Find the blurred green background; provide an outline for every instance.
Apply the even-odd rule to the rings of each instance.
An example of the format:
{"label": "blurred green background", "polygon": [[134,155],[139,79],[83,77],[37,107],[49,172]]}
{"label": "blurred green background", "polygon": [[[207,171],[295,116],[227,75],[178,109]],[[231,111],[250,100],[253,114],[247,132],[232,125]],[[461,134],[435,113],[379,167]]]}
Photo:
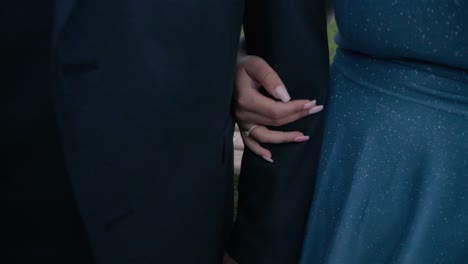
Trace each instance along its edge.
{"label": "blurred green background", "polygon": [[328,27],[328,36],[329,54],[330,62],[331,62],[335,54],[336,47],[337,47],[333,39],[334,39],[334,37],[338,31],[338,29],[335,21],[333,20]]}

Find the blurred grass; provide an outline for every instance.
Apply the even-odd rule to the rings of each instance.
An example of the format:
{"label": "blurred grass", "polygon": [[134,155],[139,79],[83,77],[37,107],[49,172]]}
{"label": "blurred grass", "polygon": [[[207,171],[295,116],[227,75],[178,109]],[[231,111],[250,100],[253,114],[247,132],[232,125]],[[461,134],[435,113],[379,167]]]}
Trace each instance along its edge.
{"label": "blurred grass", "polygon": [[329,58],[331,63],[333,59],[333,58],[335,55],[337,46],[335,42],[334,41],[334,37],[338,31],[338,29],[335,21],[333,19],[333,21],[328,27],[328,36],[329,54]]}

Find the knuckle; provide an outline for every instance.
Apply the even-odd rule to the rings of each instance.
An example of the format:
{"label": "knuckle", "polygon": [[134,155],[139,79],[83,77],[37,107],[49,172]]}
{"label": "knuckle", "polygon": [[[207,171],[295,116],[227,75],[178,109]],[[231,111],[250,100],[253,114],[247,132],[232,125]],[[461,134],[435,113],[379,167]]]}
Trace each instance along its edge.
{"label": "knuckle", "polygon": [[241,60],[239,64],[239,68],[244,69],[255,70],[261,67],[262,61],[263,60],[259,57],[255,56],[246,56]]}
{"label": "knuckle", "polygon": [[283,105],[283,109],[282,111],[284,112],[284,116],[289,116],[293,114],[297,113],[296,109],[294,108],[290,105]]}
{"label": "knuckle", "polygon": [[262,136],[258,136],[255,138],[258,142],[263,143],[268,143],[268,139],[267,141],[266,137]]}
{"label": "knuckle", "polygon": [[265,62],[261,57],[255,56],[251,56],[250,55],[249,60],[252,66],[257,67],[261,67]]}
{"label": "knuckle", "polygon": [[303,111],[305,110],[304,105],[304,104],[297,103],[294,107],[293,111],[296,112],[298,112],[304,114],[308,112],[309,111]]}
{"label": "knuckle", "polygon": [[234,115],[236,119],[237,120],[242,120],[244,116],[242,111],[236,110],[234,111]]}
{"label": "knuckle", "polygon": [[245,56],[241,56],[238,60],[238,64],[237,62],[239,68],[241,67],[245,67],[245,66],[248,62],[248,61],[252,59],[253,56],[249,55]]}
{"label": "knuckle", "polygon": [[239,96],[237,100],[237,106],[238,104],[239,108],[244,109],[249,107],[252,103],[252,99],[248,96]]}
{"label": "knuckle", "polygon": [[268,133],[267,142],[270,143],[277,143],[278,139],[278,137],[273,130],[269,135]]}
{"label": "knuckle", "polygon": [[265,81],[266,82],[273,78],[274,71],[271,69],[265,69],[262,76],[261,75],[261,79]]}
{"label": "knuckle", "polygon": [[305,117],[310,115],[308,111],[304,111],[300,113],[298,117],[298,119]]}
{"label": "knuckle", "polygon": [[279,119],[281,116],[281,111],[280,111],[276,108],[271,108],[269,111],[269,116],[270,114],[271,118],[275,119]]}
{"label": "knuckle", "polygon": [[298,133],[285,133],[284,140],[288,142],[289,142],[293,141],[296,137],[302,136]]}
{"label": "knuckle", "polygon": [[236,70],[236,79],[240,79],[246,72],[245,71],[245,66],[241,64],[241,65],[238,66]]}

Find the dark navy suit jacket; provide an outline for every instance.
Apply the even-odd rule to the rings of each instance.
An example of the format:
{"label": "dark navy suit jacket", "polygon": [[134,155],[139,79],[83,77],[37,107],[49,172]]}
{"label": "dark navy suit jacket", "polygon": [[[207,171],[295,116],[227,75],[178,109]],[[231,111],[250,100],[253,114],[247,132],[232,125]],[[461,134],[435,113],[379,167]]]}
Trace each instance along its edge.
{"label": "dark navy suit jacket", "polygon": [[54,67],[52,73],[56,82],[51,92],[53,99],[69,175],[80,211],[83,217],[98,263],[216,263],[220,260],[232,217],[232,121],[230,110],[234,71],[243,6],[242,0],[210,0],[206,1],[178,0],[153,1],[103,0],[57,0],[53,49]]}
{"label": "dark navy suit jacket", "polygon": [[[31,140],[28,132],[41,135],[27,143],[18,155],[9,155],[9,176],[1,185],[5,195],[8,223],[15,226],[7,251],[18,263],[62,259],[62,263],[84,263],[74,260],[87,249],[69,250],[81,236],[76,234],[58,235],[65,229],[58,226],[72,218],[81,218],[96,263],[220,263],[233,217],[232,139],[233,127],[230,106],[232,97],[238,42],[242,22],[243,0],[210,0],[204,1],[182,0],[55,0],[51,46],[35,50],[34,54],[50,54],[50,86],[31,81],[36,71],[47,75],[46,65],[31,66],[32,58],[11,58],[8,62],[17,66],[8,68],[7,75],[19,75],[14,81],[8,83],[8,89],[19,98],[9,97],[11,134],[9,150],[18,152],[19,141]],[[20,108],[15,105],[38,100],[47,101],[51,108],[46,115],[35,108]],[[41,116],[34,125],[21,126],[18,118],[25,111]],[[49,197],[59,189],[69,187],[64,179],[69,180],[74,195]],[[41,190],[17,195],[27,185]],[[44,209],[42,214],[34,213],[42,208],[56,208],[55,213]],[[63,211],[76,205],[78,214]],[[37,67],[27,74],[22,70],[27,67]],[[24,210],[20,210],[26,203],[35,204]],[[21,8],[33,11],[35,7],[27,5]],[[34,236],[23,229],[38,231]],[[30,90],[19,95],[19,88]],[[45,164],[43,157],[54,157]],[[19,32],[23,23],[19,21],[17,27]],[[35,157],[30,157],[29,152],[35,152]],[[2,12],[14,12],[3,8]],[[54,176],[54,182],[46,182]],[[12,25],[1,25],[5,29]],[[50,205],[66,203],[64,206]],[[33,217],[31,221],[21,220]]]}

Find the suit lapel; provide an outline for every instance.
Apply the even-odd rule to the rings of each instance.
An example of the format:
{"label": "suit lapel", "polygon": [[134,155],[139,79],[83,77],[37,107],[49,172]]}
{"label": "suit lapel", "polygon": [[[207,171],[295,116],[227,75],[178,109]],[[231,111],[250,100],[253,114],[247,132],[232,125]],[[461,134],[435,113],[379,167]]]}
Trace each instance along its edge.
{"label": "suit lapel", "polygon": [[65,25],[77,1],[78,0],[55,0],[55,9],[54,13],[55,17],[54,18],[55,20],[53,28],[53,45],[55,46],[59,36]]}

